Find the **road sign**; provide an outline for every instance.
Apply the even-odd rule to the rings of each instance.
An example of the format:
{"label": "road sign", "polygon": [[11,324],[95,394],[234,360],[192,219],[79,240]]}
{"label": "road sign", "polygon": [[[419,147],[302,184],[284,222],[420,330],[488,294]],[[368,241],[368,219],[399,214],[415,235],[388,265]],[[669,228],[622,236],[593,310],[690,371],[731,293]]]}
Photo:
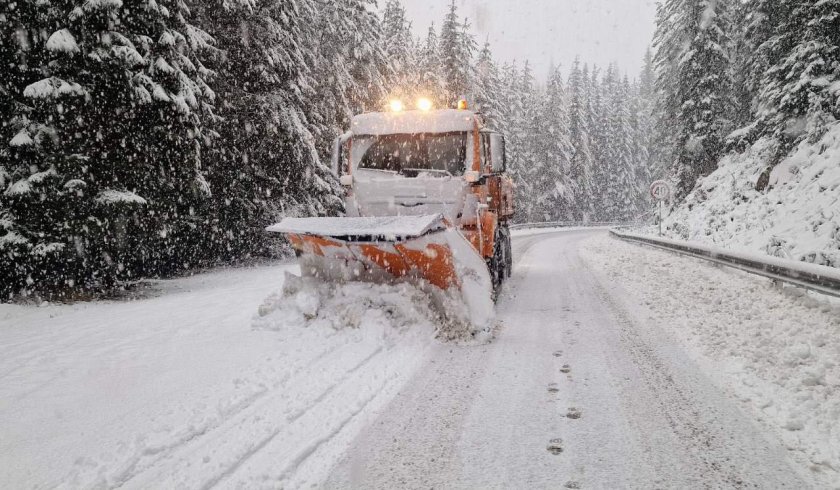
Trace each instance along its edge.
{"label": "road sign", "polygon": [[651,195],[655,200],[660,201],[664,201],[668,200],[671,196],[671,187],[668,181],[660,180],[655,182],[651,185],[650,190]]}
{"label": "road sign", "polygon": [[671,185],[666,181],[660,180],[652,183],[650,189],[650,193],[654,200],[658,201],[659,207],[659,232],[660,236],[663,236],[664,207],[664,201],[670,199],[672,192]]}

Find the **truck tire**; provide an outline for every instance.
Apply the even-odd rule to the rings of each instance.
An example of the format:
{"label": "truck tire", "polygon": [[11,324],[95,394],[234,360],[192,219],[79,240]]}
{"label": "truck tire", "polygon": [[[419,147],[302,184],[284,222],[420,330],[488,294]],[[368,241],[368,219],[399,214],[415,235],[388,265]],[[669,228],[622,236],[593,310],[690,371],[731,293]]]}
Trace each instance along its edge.
{"label": "truck tire", "polygon": [[509,275],[508,270],[508,260],[507,258],[509,245],[503,228],[499,227],[496,231],[494,239],[493,257],[488,260],[488,268],[492,279],[493,295],[493,300],[496,301],[501,290],[502,284]]}
{"label": "truck tire", "polygon": [[510,229],[506,226],[501,227],[501,232],[503,239],[503,243],[505,248],[505,252],[504,257],[505,257],[504,270],[504,279],[507,279],[511,277],[513,272],[513,259]]}

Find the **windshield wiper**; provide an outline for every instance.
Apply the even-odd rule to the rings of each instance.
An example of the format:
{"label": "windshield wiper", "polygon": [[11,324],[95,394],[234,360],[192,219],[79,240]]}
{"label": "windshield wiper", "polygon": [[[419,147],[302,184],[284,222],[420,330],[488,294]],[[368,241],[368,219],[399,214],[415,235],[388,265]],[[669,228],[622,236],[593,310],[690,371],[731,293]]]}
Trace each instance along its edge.
{"label": "windshield wiper", "polygon": [[396,175],[400,173],[399,172],[391,170],[373,168],[359,167],[358,170],[368,171],[372,171],[376,172],[385,173],[392,175]]}
{"label": "windshield wiper", "polygon": [[454,175],[447,170],[436,169],[414,168],[403,168],[400,173],[410,172],[416,175],[423,173],[439,173],[448,176],[452,177]]}

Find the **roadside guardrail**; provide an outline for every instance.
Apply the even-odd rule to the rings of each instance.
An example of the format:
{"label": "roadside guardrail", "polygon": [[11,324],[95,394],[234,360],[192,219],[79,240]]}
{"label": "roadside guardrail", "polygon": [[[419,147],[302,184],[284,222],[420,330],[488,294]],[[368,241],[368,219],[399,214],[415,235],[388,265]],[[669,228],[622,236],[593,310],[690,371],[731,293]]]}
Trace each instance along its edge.
{"label": "roadside guardrail", "polygon": [[529,223],[515,224],[510,226],[510,230],[529,229],[559,228],[568,227],[601,227],[624,226],[628,224],[624,222],[591,222],[569,221],[562,221],[560,222],[551,222]]}
{"label": "roadside guardrail", "polygon": [[743,271],[790,284],[799,287],[835,297],[840,297],[840,269],[757,254],[729,250],[694,242],[681,241],[636,234],[613,229],[609,232],[617,238],[630,242],[654,247],[706,260]]}

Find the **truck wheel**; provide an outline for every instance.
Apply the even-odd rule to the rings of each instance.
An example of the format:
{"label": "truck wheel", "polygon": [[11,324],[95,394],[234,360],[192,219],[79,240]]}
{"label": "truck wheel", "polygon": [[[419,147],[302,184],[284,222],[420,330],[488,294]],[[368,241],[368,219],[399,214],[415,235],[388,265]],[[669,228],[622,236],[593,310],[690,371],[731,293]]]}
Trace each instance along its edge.
{"label": "truck wheel", "polygon": [[496,301],[501,290],[502,283],[507,276],[507,265],[506,252],[507,248],[505,244],[504,234],[501,229],[497,229],[495,238],[492,258],[488,260],[488,266],[492,281],[493,291],[493,300]]}
{"label": "truck wheel", "polygon": [[504,268],[504,279],[507,279],[511,277],[513,272],[513,259],[511,239],[509,227],[505,226],[501,228],[505,252],[504,257],[505,257]]}

